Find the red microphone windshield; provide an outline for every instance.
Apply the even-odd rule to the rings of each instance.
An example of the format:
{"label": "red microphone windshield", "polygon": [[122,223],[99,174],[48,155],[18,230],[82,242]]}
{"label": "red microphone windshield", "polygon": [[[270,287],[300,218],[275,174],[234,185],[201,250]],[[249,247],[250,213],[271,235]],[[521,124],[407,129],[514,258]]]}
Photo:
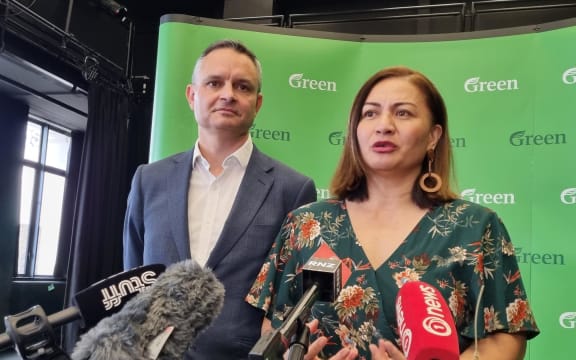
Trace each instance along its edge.
{"label": "red microphone windshield", "polygon": [[403,350],[407,360],[459,360],[458,338],[453,318],[446,302],[438,290],[425,282],[417,281],[411,281],[404,284],[400,289],[396,301],[396,309],[397,323]]}

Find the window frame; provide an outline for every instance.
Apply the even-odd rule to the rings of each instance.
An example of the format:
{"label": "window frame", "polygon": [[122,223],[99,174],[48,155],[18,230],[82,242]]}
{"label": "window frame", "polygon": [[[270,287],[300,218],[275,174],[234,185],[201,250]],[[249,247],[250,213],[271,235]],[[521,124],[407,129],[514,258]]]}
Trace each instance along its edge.
{"label": "window frame", "polygon": [[[69,181],[70,171],[70,163],[72,148],[72,130],[58,126],[42,118],[29,114],[26,124],[33,123],[41,127],[38,161],[29,160],[22,157],[22,169],[28,167],[34,170],[34,180],[33,184],[29,223],[29,228],[24,265],[24,273],[19,273],[19,258],[14,264],[14,277],[17,279],[55,279],[60,278],[53,273],[52,275],[41,275],[35,274],[38,255],[37,251],[39,239],[40,221],[42,206],[42,198],[44,182],[46,174],[53,174],[64,178],[64,185],[63,202],[61,212],[65,213],[65,205],[66,191]],[[70,144],[67,158],[66,171],[46,164],[48,149],[48,137],[51,131],[67,136],[70,140]],[[57,242],[57,248],[61,248],[63,225],[65,222],[61,217],[59,232]],[[18,242],[22,241],[19,235]]]}

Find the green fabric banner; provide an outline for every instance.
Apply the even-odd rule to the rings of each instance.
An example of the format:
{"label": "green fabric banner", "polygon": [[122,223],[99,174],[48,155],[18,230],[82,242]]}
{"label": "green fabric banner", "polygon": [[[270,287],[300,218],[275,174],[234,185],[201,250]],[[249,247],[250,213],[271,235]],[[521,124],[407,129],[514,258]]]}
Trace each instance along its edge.
{"label": "green fabric banner", "polygon": [[576,244],[576,48],[576,21],[545,24],[538,27],[517,29],[505,33],[487,32],[434,36],[359,36],[273,28],[177,15],[164,16],[160,29],[150,159],[155,160],[192,148],[196,137],[196,123],[184,95],[196,58],[212,42],[223,38],[240,40],[256,53],[263,65],[263,106],[251,131],[252,138],[261,150],[314,178],[320,199],[330,196],[327,189],[341,151],[349,112],[354,97],[361,84],[378,69],[393,65],[405,65],[423,72],[436,84],[447,102],[451,140],[453,145],[458,190],[462,198],[483,204],[498,212],[510,232],[532,306],[542,334],[530,342],[527,359],[570,358],[576,333]]}

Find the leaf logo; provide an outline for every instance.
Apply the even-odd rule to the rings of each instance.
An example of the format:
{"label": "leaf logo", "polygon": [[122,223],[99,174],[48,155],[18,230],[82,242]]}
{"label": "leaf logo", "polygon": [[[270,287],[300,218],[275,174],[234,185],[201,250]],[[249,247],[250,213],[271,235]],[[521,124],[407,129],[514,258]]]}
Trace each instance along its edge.
{"label": "leaf logo", "polygon": [[564,83],[569,85],[574,84],[576,84],[576,68],[570,68],[563,73],[563,81]]}

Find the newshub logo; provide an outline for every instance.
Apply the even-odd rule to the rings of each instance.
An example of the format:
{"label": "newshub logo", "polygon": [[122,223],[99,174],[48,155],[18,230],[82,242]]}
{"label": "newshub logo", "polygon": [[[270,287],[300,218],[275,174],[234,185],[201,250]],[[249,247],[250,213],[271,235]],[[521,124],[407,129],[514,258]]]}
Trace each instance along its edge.
{"label": "newshub logo", "polygon": [[318,91],[337,92],[337,85],[335,81],[313,79],[305,77],[303,73],[294,73],[289,76],[288,82],[290,87],[300,89],[309,89]]}
{"label": "newshub logo", "polygon": [[466,92],[471,93],[494,92],[512,91],[519,90],[518,81],[517,79],[503,80],[481,80],[480,77],[474,77],[466,80],[464,84],[464,88]]}
{"label": "newshub logo", "polygon": [[464,189],[460,194],[463,199],[480,204],[515,204],[515,195],[512,193],[482,193],[478,192],[474,187],[470,189]]}
{"label": "newshub logo", "polygon": [[569,85],[576,84],[576,68],[570,68],[563,73],[562,79],[565,84]]}

